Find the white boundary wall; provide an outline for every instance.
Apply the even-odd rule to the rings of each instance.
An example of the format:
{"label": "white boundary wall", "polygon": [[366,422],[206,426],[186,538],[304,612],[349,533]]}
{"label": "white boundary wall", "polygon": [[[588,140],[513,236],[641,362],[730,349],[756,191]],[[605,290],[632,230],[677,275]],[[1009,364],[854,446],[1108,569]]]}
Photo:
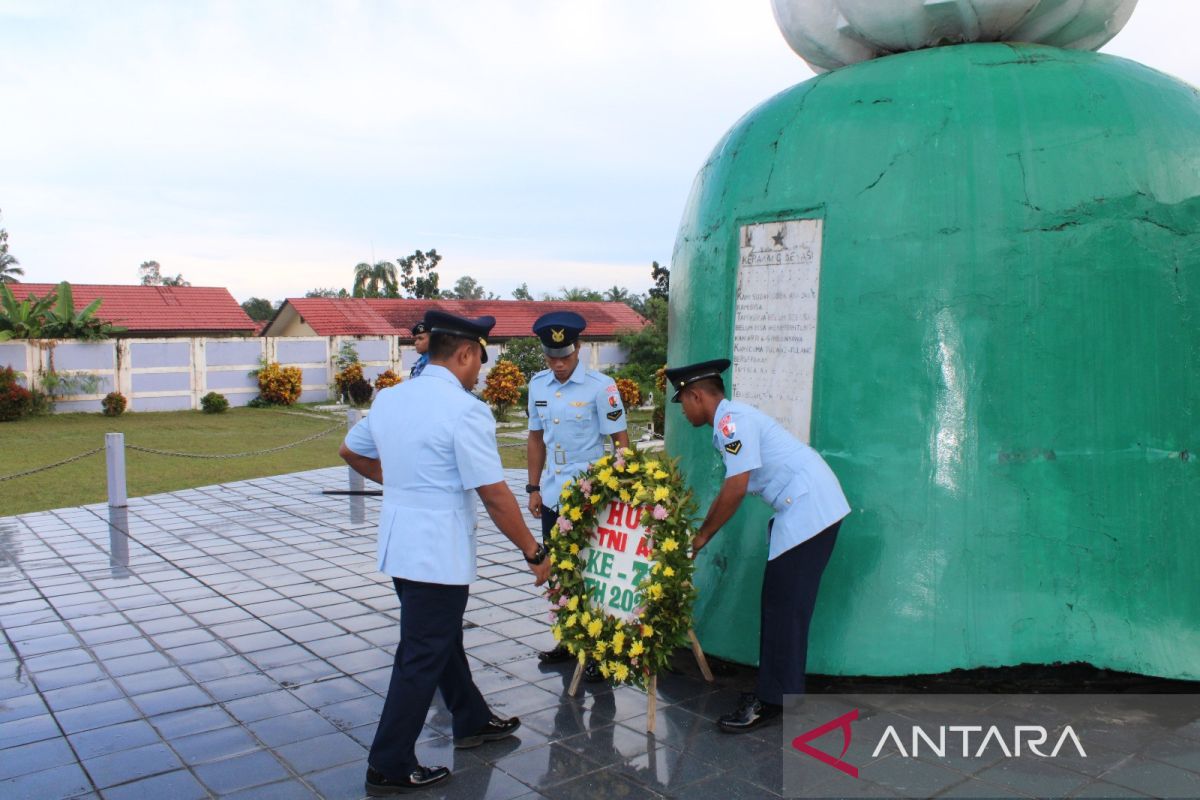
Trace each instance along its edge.
{"label": "white boundary wall", "polygon": [[[52,370],[63,376],[96,376],[100,381],[94,394],[64,396],[55,404],[58,412],[100,412],[100,401],[108,392],[119,391],[127,398],[129,411],[157,411],[199,409],[201,397],[213,390],[224,395],[233,406],[245,405],[259,393],[256,380],[247,373],[260,367],[260,359],[303,369],[301,402],[332,400],[331,386],[336,369],[333,363],[344,341],[354,345],[367,380],[372,380],[389,368],[405,378],[418,356],[410,345],[400,345],[396,337],[267,337],[114,339],[97,342],[70,340],[11,340],[0,344],[0,368],[8,366],[23,374],[25,385],[40,387],[44,373]],[[616,342],[585,342],[580,358],[592,368],[605,369],[623,364],[625,355]],[[489,360],[480,376],[480,385],[502,351],[501,345],[489,345]]]}

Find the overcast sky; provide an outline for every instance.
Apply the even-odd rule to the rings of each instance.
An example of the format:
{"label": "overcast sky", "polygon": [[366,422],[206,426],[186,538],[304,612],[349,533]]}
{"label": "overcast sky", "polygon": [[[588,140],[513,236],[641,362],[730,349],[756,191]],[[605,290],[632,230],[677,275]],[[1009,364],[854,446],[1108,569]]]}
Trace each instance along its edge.
{"label": "overcast sky", "polygon": [[[753,105],[812,74],[781,38],[767,0],[401,0],[371,2],[284,0],[58,2],[54,0],[0,0],[0,204],[11,247],[31,282],[135,283],[139,263],[153,259],[197,285],[227,286],[237,298],[301,296],[310,287],[349,287],[353,265],[438,248],[443,287],[467,273],[504,298],[523,281],[537,294],[568,286],[648,288],[650,261],[669,262],[679,218],[694,175],[721,135]],[[1142,0],[1126,30],[1104,48],[1200,85],[1197,0]]]}

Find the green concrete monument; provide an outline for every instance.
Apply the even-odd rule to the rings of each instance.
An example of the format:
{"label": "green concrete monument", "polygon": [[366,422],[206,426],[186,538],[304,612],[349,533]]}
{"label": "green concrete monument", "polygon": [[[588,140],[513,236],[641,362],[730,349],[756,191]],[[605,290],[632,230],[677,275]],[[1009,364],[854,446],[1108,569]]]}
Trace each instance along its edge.
{"label": "green concrete monument", "polygon": [[[671,275],[670,362],[732,357],[732,396],[762,407],[819,451],[838,474],[853,508],[823,582],[810,644],[810,673],[898,675],[988,666],[1078,661],[1157,676],[1200,679],[1200,246],[1200,92],[1138,63],[1093,52],[1127,21],[1135,0],[950,2],[775,0],[776,15],[789,43],[821,73],[755,107],[718,143],[696,179],[678,234]],[[767,506],[749,502],[698,561],[697,630],[706,651],[741,663],[755,664]],[[723,473],[708,429],[692,429],[673,407],[666,436],[703,505],[714,497]]]}

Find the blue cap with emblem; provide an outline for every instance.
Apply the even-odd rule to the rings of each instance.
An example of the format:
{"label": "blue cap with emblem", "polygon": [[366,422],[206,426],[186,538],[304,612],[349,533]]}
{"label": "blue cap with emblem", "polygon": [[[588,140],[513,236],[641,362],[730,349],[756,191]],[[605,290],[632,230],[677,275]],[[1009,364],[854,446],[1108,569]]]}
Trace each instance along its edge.
{"label": "blue cap with emblem", "polygon": [[672,402],[679,402],[680,394],[684,388],[702,379],[720,377],[721,373],[728,369],[731,363],[728,359],[717,359],[679,367],[668,367],[665,371],[665,376],[676,390],[672,398]]}
{"label": "blue cap with emblem", "polygon": [[411,329],[411,333],[414,337],[421,334],[429,332],[429,329],[424,320],[422,320],[413,325]]}
{"label": "blue cap with emblem", "polygon": [[439,311],[431,310],[426,312],[423,322],[429,332],[476,340],[481,346],[483,363],[488,361],[487,346],[487,337],[495,324],[495,318],[491,316],[485,316],[477,318],[466,318]]}
{"label": "blue cap with emblem", "polygon": [[534,322],[532,330],[541,341],[544,353],[548,356],[558,358],[569,356],[574,350],[574,345],[587,324],[585,319],[577,313],[566,311],[545,313]]}

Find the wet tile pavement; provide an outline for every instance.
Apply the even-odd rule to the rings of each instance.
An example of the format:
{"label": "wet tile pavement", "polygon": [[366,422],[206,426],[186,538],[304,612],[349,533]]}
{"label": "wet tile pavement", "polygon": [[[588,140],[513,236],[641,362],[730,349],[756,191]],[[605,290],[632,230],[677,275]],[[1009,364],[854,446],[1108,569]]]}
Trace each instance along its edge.
{"label": "wet tile pavement", "polygon": [[[378,499],[323,496],[321,490],[347,487],[346,469],[332,468],[133,499],[124,514],[98,504],[0,519],[0,798],[42,800],[65,798],[362,798],[366,754],[387,687],[399,611],[390,582],[373,568]],[[767,798],[780,796],[783,757],[778,726],[731,738],[717,732],[714,722],[754,680],[749,669],[706,685],[686,652],[677,661],[678,673],[660,677],[658,733],[646,735],[646,696],[634,689],[584,686],[578,698],[566,697],[570,667],[543,668],[535,652],[550,646],[546,609],[520,556],[485,516],[480,517],[479,578],[472,588],[464,637],[477,683],[496,713],[522,717],[518,736],[461,752],[451,746],[449,713],[436,699],[417,751],[423,763],[451,766],[451,780],[412,796],[502,800],[513,798]],[[987,780],[946,768],[931,769],[920,791],[998,796],[1030,791],[1037,776],[1002,773],[987,763]],[[1139,763],[1124,757],[1119,765],[1129,779],[1115,785],[1079,769],[1042,776],[1064,790],[1090,796],[1134,796]],[[830,781],[829,793],[852,797],[864,787]],[[525,484],[523,471],[506,472],[514,490]],[[1196,764],[1180,764],[1181,781],[1195,776]]]}

